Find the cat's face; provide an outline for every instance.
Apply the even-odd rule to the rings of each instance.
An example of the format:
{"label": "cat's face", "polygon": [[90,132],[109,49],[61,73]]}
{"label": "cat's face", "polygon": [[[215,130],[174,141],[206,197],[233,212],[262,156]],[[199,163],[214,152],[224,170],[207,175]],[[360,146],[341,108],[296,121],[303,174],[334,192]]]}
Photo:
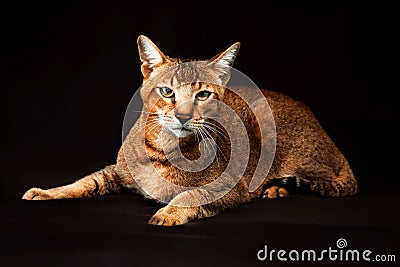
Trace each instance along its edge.
{"label": "cat's face", "polygon": [[196,134],[206,134],[216,130],[215,126],[210,121],[217,117],[219,109],[219,103],[223,98],[226,84],[230,77],[229,69],[234,60],[239,48],[238,42],[232,46],[227,50],[208,61],[190,61],[184,62],[179,59],[174,59],[167,57],[146,37],[140,36],[138,40],[139,50],[142,63],[142,72],[144,77],[144,81],[141,93],[144,105],[144,111],[149,113],[149,119],[153,124],[158,125],[174,134],[181,139]]}

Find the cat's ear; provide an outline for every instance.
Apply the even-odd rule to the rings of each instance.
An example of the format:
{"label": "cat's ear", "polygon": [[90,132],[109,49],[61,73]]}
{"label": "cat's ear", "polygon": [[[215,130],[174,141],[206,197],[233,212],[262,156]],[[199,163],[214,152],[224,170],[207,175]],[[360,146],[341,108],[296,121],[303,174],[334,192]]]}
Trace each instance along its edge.
{"label": "cat's ear", "polygon": [[140,35],[137,41],[140,59],[141,61],[141,70],[145,80],[146,79],[149,78],[154,69],[161,65],[166,63],[169,60],[152,41],[147,37],[143,35]]}
{"label": "cat's ear", "polygon": [[214,57],[210,60],[214,67],[219,73],[219,78],[220,76],[222,83],[227,83],[230,77],[230,70],[239,51],[240,45],[238,41],[231,46],[227,49],[221,53],[220,53]]}
{"label": "cat's ear", "polygon": [[235,43],[227,49],[224,52],[220,53],[211,59],[212,62],[220,64],[227,67],[231,67],[232,66],[237,55],[239,51],[240,45],[240,44],[241,43],[237,42]]}

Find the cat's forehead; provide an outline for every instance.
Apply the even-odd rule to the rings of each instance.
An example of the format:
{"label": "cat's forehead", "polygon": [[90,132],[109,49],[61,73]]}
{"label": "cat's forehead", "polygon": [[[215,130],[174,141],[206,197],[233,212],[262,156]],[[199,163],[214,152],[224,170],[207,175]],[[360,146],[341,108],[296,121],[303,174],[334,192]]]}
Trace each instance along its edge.
{"label": "cat's forehead", "polygon": [[215,83],[213,74],[210,67],[209,67],[207,62],[203,61],[197,61],[193,62],[186,62],[178,64],[171,66],[167,69],[163,70],[156,78],[159,82],[168,83],[172,87],[178,87],[184,84],[190,84],[200,82]]}
{"label": "cat's forehead", "polygon": [[196,64],[191,64],[190,62],[185,64],[180,64],[173,68],[171,72],[171,78],[170,82],[171,86],[176,87],[177,87],[182,84],[185,84],[198,81],[199,79],[200,73],[201,71]]}

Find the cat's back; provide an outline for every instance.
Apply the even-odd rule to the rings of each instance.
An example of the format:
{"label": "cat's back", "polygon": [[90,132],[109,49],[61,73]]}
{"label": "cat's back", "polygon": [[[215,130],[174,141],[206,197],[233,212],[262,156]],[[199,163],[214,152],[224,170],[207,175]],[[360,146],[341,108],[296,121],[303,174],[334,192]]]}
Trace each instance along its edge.
{"label": "cat's back", "polygon": [[261,89],[262,92],[267,101],[274,116],[275,121],[279,123],[291,124],[295,123],[299,118],[304,123],[309,122],[310,118],[313,122],[316,120],[314,116],[308,106],[302,102],[294,99],[286,95],[276,91],[264,89]]}
{"label": "cat's back", "polygon": [[[273,90],[261,89],[262,94],[267,100],[275,125],[277,141],[276,143],[278,156],[286,157],[288,153],[293,153],[299,156],[309,157],[305,153],[315,153],[319,154],[318,150],[325,152],[329,148],[331,154],[338,154],[339,152],[334,144],[322,127],[310,109],[307,105],[288,96]],[[251,112],[245,103],[240,97],[229,90],[224,101],[234,109],[248,127],[259,128],[254,125],[255,117],[247,115]],[[250,88],[247,90],[258,90]],[[257,129],[252,129],[252,131],[257,131]],[[253,122],[248,121],[253,119]]]}
{"label": "cat's back", "polygon": [[[343,163],[344,158],[307,105],[288,96],[272,90],[261,89],[262,93],[267,100],[269,106],[274,120],[276,132],[276,143],[275,160],[270,172],[270,176],[281,176],[294,172],[294,166],[299,166],[303,164],[315,164],[316,162],[336,171],[338,171]],[[241,114],[238,102],[238,96],[229,92],[227,102],[234,103],[232,107]],[[244,115],[240,115],[245,121],[248,116]],[[254,125],[247,122],[250,127]],[[252,91],[258,89],[248,89]]]}
{"label": "cat's back", "polygon": [[300,138],[304,141],[307,139],[304,135],[311,136],[315,138],[322,138],[326,139],[327,135],[318,121],[308,106],[304,103],[281,93],[272,90],[262,89],[261,90],[268,103],[274,118],[277,134],[281,138],[291,138],[290,142],[295,142],[295,139]]}
{"label": "cat's back", "polygon": [[[276,91],[265,89],[260,89],[264,97],[266,98],[275,122],[277,130],[281,133],[286,129],[292,131],[299,131],[310,130],[311,127],[315,130],[321,127],[315,117],[307,105],[300,101],[298,101],[286,95]],[[224,97],[224,102],[234,109],[240,117],[246,117],[246,115],[240,114],[249,108],[244,109],[246,105],[244,100],[234,93],[236,87],[231,90],[227,90]],[[254,88],[249,88],[245,90],[259,90]],[[237,89],[241,90],[244,88],[239,88]]]}
{"label": "cat's back", "polygon": [[293,99],[281,93],[270,90],[262,90],[263,93],[267,100],[273,115],[275,122],[277,140],[276,147],[276,156],[277,164],[274,175],[278,176],[288,172],[296,172],[290,166],[310,165],[310,169],[320,170],[324,168],[332,169],[335,173],[339,172],[345,161],[344,157],[321,125],[308,106],[302,102]]}

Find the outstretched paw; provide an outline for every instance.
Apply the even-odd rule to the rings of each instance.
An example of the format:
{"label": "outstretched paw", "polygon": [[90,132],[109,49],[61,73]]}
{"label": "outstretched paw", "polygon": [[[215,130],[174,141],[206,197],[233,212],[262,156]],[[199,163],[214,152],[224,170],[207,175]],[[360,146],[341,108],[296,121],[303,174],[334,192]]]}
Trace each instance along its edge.
{"label": "outstretched paw", "polygon": [[148,222],[150,224],[155,225],[168,226],[172,226],[186,224],[189,220],[187,216],[186,216],[183,208],[173,207],[167,206],[163,208],[162,208],[155,213]]}
{"label": "outstretched paw", "polygon": [[52,199],[51,195],[45,190],[38,188],[31,188],[23,195],[22,199],[27,200],[47,200]]}
{"label": "outstretched paw", "polygon": [[263,198],[282,198],[288,196],[289,193],[288,190],[283,187],[275,186],[271,186],[265,190],[263,194]]}

